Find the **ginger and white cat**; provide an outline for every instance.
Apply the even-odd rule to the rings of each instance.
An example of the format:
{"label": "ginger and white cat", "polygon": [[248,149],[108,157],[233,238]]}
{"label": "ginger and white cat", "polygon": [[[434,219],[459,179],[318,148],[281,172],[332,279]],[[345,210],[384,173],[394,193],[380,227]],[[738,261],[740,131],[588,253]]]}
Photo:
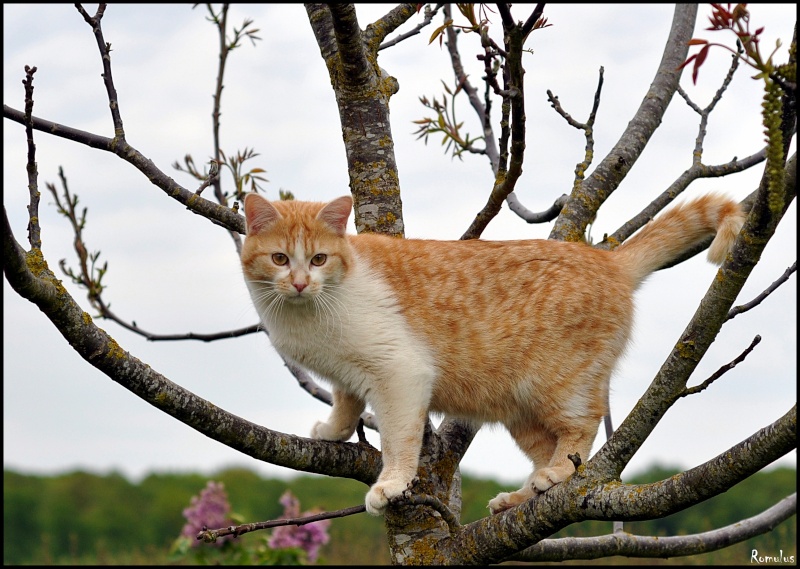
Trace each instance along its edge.
{"label": "ginger and white cat", "polygon": [[586,461],[606,407],[610,376],[628,341],[632,324],[634,292],[646,276],[714,233],[709,260],[721,265],[745,219],[737,202],[713,193],[673,208],[654,220],[614,251],[599,250],[588,245],[547,240],[494,241],[444,241],[401,239],[372,234],[345,235],[346,226],[353,200],[345,195],[326,204],[296,201],[269,201],[257,194],[247,194],[244,205],[248,232],[241,253],[244,276],[258,313],[276,350],[284,357],[332,383],[333,406],[329,419],[313,426],[312,438],[337,441],[350,439],[368,402],[379,425],[383,464],[379,478],[366,495],[366,509],[380,515],[390,500],[405,492],[416,475],[425,421],[430,411],[505,426],[535,468],[520,491],[500,494],[488,504],[493,513],[512,507],[568,478],[575,470],[567,454],[578,453]]}

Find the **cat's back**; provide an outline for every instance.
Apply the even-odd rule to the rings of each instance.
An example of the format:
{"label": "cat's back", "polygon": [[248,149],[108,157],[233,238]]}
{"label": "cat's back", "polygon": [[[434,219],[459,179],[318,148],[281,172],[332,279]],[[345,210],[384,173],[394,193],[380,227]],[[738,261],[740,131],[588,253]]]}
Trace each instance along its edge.
{"label": "cat's back", "polygon": [[630,279],[608,251],[595,249],[584,244],[539,239],[503,241],[468,240],[448,241],[394,238],[374,234],[347,236],[354,252],[401,297],[407,296],[421,301],[426,290],[436,297],[448,296],[456,300],[460,293],[471,295],[492,294],[495,302],[504,296],[530,298],[543,297],[556,292],[553,288],[558,287],[562,295],[579,288],[589,293],[602,295],[610,287],[622,293],[630,289]]}
{"label": "cat's back", "polygon": [[[510,241],[453,241],[409,240],[366,234],[348,237],[358,262],[367,266],[365,273],[384,282],[394,294],[403,318],[432,351],[441,375],[432,398],[432,409],[491,421],[502,420],[507,405],[535,397],[541,405],[548,392],[540,387],[529,393],[532,385],[546,385],[576,377],[594,366],[609,368],[626,345],[633,313],[633,280],[608,251],[594,249],[585,244],[540,240]],[[603,400],[600,391],[589,399]]]}

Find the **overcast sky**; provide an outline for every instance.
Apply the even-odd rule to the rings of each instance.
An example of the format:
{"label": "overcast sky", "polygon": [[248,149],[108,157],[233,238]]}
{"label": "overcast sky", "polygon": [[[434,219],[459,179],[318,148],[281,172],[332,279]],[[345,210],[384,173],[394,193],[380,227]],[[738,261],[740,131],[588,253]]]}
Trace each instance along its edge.
{"label": "overcast sky", "polygon": [[[36,131],[43,250],[50,267],[60,276],[59,259],[75,267],[71,227],[55,210],[44,183],[58,183],[58,167],[63,167],[71,189],[89,210],[84,243],[109,263],[104,297],[117,314],[154,333],[221,332],[257,323],[228,232],[187,211],[118,157]],[[83,361],[35,306],[20,298],[4,280],[4,466],[32,473],[53,473],[80,468],[102,473],[116,470],[136,479],[152,471],[209,471],[238,464],[272,476],[289,476],[294,471],[261,463],[206,437],[150,406]],[[605,69],[603,93],[594,133],[596,163],[613,147],[646,93],[659,62],[672,19],[672,5],[549,5],[544,12],[552,26],[531,34],[524,60],[526,77],[527,151],[518,196],[529,209],[540,211],[572,187],[575,165],[583,159],[585,139],[550,108],[545,92],[550,88],[576,121],[588,118],[601,65]],[[339,118],[330,82],[302,5],[236,5],[229,16],[233,26],[250,16],[263,39],[254,47],[247,41],[229,57],[222,103],[222,149],[229,153],[248,147],[261,154],[249,164],[266,169],[266,196],[276,199],[279,189],[291,190],[300,199],[329,200],[349,192]],[[128,142],[190,190],[198,183],[170,166],[189,152],[200,165],[212,154],[211,109],[217,62],[217,35],[202,6],[110,5],[103,19],[104,39],[112,44],[113,74]],[[712,458],[783,415],[796,402],[796,279],[795,275],[759,307],[727,323],[689,383],[697,384],[740,354],[758,333],[764,340],[746,360],[703,393],[684,398],[673,407],[625,471],[632,474],[656,463],[690,468]],[[457,239],[486,201],[493,179],[487,159],[479,155],[452,160],[433,137],[426,146],[413,135],[413,120],[429,115],[417,99],[442,95],[441,80],[453,84],[445,50],[427,43],[431,27],[379,55],[379,64],[399,81],[400,90],[391,100],[391,117],[408,237]],[[263,334],[214,342],[149,342],[109,321],[95,320],[126,350],[177,383],[230,412],[271,429],[306,436],[315,421],[327,417],[328,408],[301,391]],[[34,115],[110,138],[113,133],[94,34],[72,5],[4,5],[4,104],[23,110],[24,65],[36,66]],[[612,382],[612,416],[618,425],[648,385],[684,329],[717,271],[701,256],[652,276],[637,294],[637,317],[632,343]],[[690,166],[700,119],[676,94],[659,130],[625,181],[602,208],[591,233],[597,241],[632,217]],[[712,166],[752,154],[761,149],[760,84],[742,67],[708,122],[704,161]],[[531,468],[504,429],[484,427],[462,462],[463,471],[519,485]],[[23,126],[4,120],[4,204],[17,240],[28,248],[26,231],[28,199]],[[796,208],[793,204],[736,303],[748,302],[782,274],[796,259]],[[764,50],[770,51],[776,38],[791,41],[796,5],[751,5],[753,23],[765,27]],[[731,57],[721,50],[712,51],[695,87],[685,73],[682,86],[700,107],[706,107],[725,74]],[[482,236],[488,239],[545,238],[553,225],[529,226],[504,208]],[[758,185],[761,167],[741,175],[693,183],[690,196],[717,189],[741,199]],[[473,83],[481,89],[475,37],[461,37],[462,55]],[[704,32],[710,7],[701,6],[696,34],[731,45],[731,37]],[[463,100],[457,114],[474,137],[480,133],[477,122]],[[388,8],[375,5],[358,9],[362,29]],[[92,315],[85,293],[64,277],[64,285]],[[530,6],[515,5],[513,16],[526,20]],[[796,465],[796,452],[779,462]],[[606,438],[599,433],[595,451]]]}

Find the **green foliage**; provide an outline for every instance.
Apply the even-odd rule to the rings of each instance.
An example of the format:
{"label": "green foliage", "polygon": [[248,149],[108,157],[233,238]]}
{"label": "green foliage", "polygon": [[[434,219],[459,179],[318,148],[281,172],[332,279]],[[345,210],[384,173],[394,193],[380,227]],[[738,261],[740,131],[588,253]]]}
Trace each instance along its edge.
{"label": "green foliage", "polygon": [[[169,553],[185,522],[182,513],[192,497],[203,489],[209,479],[223,482],[233,509],[247,522],[277,519],[284,513],[278,499],[288,487],[305,508],[335,510],[362,503],[366,488],[363,484],[345,479],[305,476],[288,481],[262,478],[248,469],[227,469],[208,477],[195,474],[151,474],[135,485],[118,474],[102,476],[81,472],[46,477],[24,475],[4,469],[4,564],[175,564]],[[796,490],[796,470],[780,468],[758,473],[722,495],[679,513],[657,520],[624,524],[626,532],[658,536],[691,534],[718,528],[757,514]],[[331,541],[321,549],[318,564],[390,564],[383,519],[362,514],[333,520],[329,529]],[[748,563],[752,549],[776,556],[780,550],[796,555],[796,520],[795,516],[767,534],[717,552],[689,558],[676,558],[673,563]],[[266,545],[267,532],[255,532],[237,537],[249,546],[238,550],[246,557],[226,559],[221,548],[206,548],[196,562],[254,564],[282,564],[299,562],[298,552],[269,549]],[[462,524],[487,516],[487,501],[504,488],[496,482],[464,476]],[[554,537],[603,535],[611,532],[611,522],[588,522],[568,527]],[[678,470],[656,467],[628,482],[643,483],[664,479]],[[597,562],[626,562],[615,558]]]}
{"label": "green foliage", "polygon": [[[443,135],[442,144],[445,148],[445,152],[451,152],[452,156],[461,159],[464,151],[475,151],[473,145],[476,141],[483,140],[482,136],[473,139],[469,133],[462,133],[463,122],[456,122],[456,97],[462,90],[463,84],[459,83],[453,91],[442,81],[445,92],[442,96],[442,104],[434,97],[432,104],[424,95],[419,100],[424,106],[436,112],[438,117],[434,119],[427,117],[412,122],[421,126],[413,133],[418,135],[417,139],[423,139],[427,145],[429,135],[440,133]],[[450,101],[448,105],[448,95],[450,95]]]}

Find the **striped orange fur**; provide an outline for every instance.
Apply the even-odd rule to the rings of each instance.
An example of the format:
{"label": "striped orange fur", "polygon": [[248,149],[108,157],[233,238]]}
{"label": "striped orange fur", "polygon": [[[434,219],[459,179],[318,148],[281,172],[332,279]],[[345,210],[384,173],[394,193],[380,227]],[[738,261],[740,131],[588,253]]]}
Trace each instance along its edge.
{"label": "striped orange fur", "polygon": [[346,441],[354,432],[366,404],[370,404],[379,424],[384,470],[365,498],[369,513],[380,514],[391,499],[403,493],[416,475],[425,419],[430,411],[505,426],[535,467],[520,491],[500,494],[488,504],[493,513],[509,508],[565,480],[575,470],[568,453],[587,458],[602,417],[606,412],[610,376],[629,339],[633,314],[633,292],[647,275],[711,235],[717,235],[709,250],[710,261],[722,263],[745,219],[736,201],[713,193],[668,210],[614,251],[598,250],[586,244],[539,240],[509,241],[439,241],[392,238],[375,234],[345,235],[345,228],[353,203],[347,196],[326,203],[271,201],[249,193],[244,206],[248,230],[241,256],[244,275],[256,308],[279,354],[331,383],[334,402],[329,419],[314,426],[312,438]]}

